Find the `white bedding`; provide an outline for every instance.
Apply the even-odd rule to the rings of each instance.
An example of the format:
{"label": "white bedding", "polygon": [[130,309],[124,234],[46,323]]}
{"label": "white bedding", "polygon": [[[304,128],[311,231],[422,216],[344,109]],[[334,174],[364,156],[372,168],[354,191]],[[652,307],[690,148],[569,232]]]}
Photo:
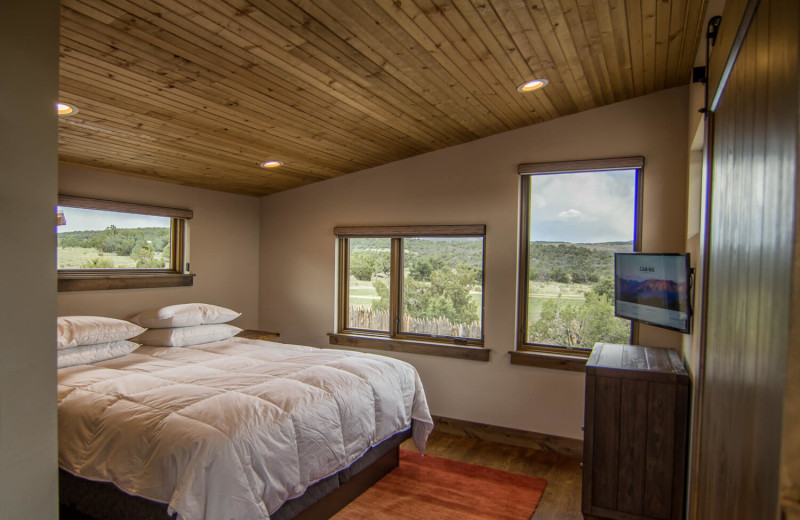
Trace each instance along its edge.
{"label": "white bedding", "polygon": [[420,380],[413,366],[389,357],[236,338],[185,348],[141,347],[127,356],[93,364],[59,369],[59,465],[70,473],[90,480],[109,481],[128,493],[169,504],[168,511],[185,520],[216,519],[265,519],[287,500],[299,496],[310,485],[349,466],[369,448],[411,426],[415,443],[421,451],[433,426]]}

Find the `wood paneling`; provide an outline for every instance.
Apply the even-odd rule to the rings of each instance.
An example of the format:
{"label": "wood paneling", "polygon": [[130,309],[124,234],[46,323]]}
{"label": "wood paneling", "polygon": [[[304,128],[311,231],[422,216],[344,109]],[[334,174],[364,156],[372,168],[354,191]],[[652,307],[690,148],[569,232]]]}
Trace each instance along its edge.
{"label": "wood paneling", "polygon": [[[59,158],[61,163],[242,194],[263,195],[311,183],[689,82],[707,0],[678,0],[668,3],[651,0],[486,0],[378,0],[370,2],[337,2],[321,0],[66,0],[62,2],[60,73],[60,100],[79,106],[79,114],[59,119]],[[522,95],[515,88],[525,80],[542,77],[551,80],[546,89]],[[284,161],[284,167],[266,170],[257,165],[268,158]]]}
{"label": "wood paneling", "polygon": [[710,242],[703,388],[696,482],[696,518],[778,518],[778,491],[788,343],[791,312],[792,264],[797,202],[798,94],[797,59],[799,10],[796,0],[763,0],[746,5],[732,1],[723,14],[723,24],[729,28],[739,27],[735,17],[753,10],[754,15],[739,49],[733,48],[735,57],[714,113],[711,179]]}

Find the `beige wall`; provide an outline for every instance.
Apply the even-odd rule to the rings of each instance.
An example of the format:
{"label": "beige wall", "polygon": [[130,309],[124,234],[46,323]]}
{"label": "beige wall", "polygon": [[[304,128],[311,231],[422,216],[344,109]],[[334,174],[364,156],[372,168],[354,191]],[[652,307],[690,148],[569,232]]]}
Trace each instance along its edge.
{"label": "beige wall", "polygon": [[0,78],[0,98],[3,104],[0,120],[0,251],[0,427],[0,517],[11,519],[57,519],[57,448],[56,418],[55,301],[54,240],[57,164],[57,126],[55,107],[57,92],[59,3],[40,0],[11,0],[3,2],[0,18],[0,62],[4,65]]}
{"label": "beige wall", "polygon": [[[282,341],[326,347],[327,333],[334,331],[335,297],[335,242],[332,232],[335,225],[448,224],[486,224],[485,343],[493,352],[489,363],[407,354],[390,354],[413,363],[421,374],[433,414],[580,439],[583,408],[583,374],[509,365],[508,351],[514,349],[519,181],[516,167],[520,163],[642,155],[646,158],[644,178],[643,250],[673,252],[684,251],[686,227],[687,110],[688,88],[682,87],[548,122],[263,198],[261,217],[260,327],[281,332]],[[681,334],[643,326],[639,342],[643,344],[681,349]]]}
{"label": "beige wall", "polygon": [[190,222],[190,271],[196,274],[193,287],[68,292],[58,293],[58,315],[97,315],[126,318],[147,309],[175,303],[204,302],[228,307],[243,313],[233,324],[245,328],[257,328],[258,320],[259,198],[230,194],[63,166],[59,169],[59,192],[63,194],[190,209],[194,211],[194,217]]}

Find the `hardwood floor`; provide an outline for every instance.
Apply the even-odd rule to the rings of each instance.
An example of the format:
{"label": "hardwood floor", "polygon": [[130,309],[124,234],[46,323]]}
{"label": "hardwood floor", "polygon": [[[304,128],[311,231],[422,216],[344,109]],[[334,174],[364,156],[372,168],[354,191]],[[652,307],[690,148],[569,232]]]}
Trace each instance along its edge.
{"label": "hardwood floor", "polygon": [[[581,510],[581,474],[580,460],[549,452],[438,432],[434,431],[429,438],[425,453],[431,455],[547,479],[547,486],[539,504],[531,520],[584,520]],[[416,450],[410,439],[401,445],[402,449]]]}

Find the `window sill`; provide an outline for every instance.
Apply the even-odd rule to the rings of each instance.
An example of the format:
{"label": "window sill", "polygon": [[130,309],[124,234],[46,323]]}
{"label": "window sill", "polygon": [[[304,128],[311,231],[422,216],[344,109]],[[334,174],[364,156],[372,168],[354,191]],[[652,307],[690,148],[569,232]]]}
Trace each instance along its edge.
{"label": "window sill", "polygon": [[58,275],[58,292],[127,289],[150,288],[193,286],[194,274],[172,273],[111,273],[107,272],[79,273],[60,273]]}
{"label": "window sill", "polygon": [[558,370],[563,370],[580,372],[584,372],[589,352],[584,356],[555,353],[517,350],[508,352],[511,355],[510,364],[530,366]]}
{"label": "window sill", "polygon": [[328,333],[330,345],[363,348],[437,356],[488,362],[491,351],[485,348],[417,341],[395,339],[365,335]]}

